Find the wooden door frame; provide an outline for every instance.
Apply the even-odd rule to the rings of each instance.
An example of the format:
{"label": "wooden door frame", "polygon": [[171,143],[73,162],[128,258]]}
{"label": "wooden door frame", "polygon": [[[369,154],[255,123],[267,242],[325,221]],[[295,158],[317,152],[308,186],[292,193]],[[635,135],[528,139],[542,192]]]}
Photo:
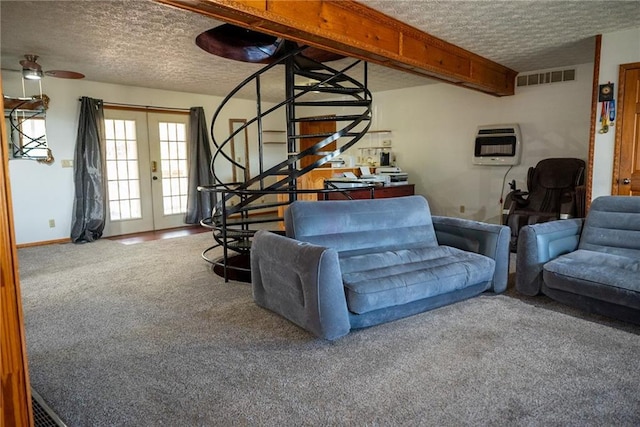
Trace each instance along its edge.
{"label": "wooden door frame", "polygon": [[640,62],[634,62],[636,63],[620,64],[619,69],[617,104],[615,134],[612,184],[611,195],[617,195],[619,191],[620,166],[622,146],[622,132],[624,120],[624,106],[622,100],[624,96],[626,88],[625,89],[626,74],[628,70],[640,68]]}
{"label": "wooden door frame", "polygon": [[[18,259],[13,217],[13,212],[8,165],[8,143],[4,119],[0,125],[0,239],[0,374],[1,378],[0,391],[0,426],[33,426],[34,422],[33,418],[24,324],[19,279]],[[2,80],[0,75],[0,94],[2,91]],[[4,103],[0,99],[0,106],[4,110]]]}
{"label": "wooden door frame", "polygon": [[595,143],[597,121],[599,82],[602,36],[599,34],[595,36],[594,63],[592,83],[592,90],[591,111],[589,137],[589,144],[585,190],[585,207],[584,211],[585,217],[589,210],[592,198]]}

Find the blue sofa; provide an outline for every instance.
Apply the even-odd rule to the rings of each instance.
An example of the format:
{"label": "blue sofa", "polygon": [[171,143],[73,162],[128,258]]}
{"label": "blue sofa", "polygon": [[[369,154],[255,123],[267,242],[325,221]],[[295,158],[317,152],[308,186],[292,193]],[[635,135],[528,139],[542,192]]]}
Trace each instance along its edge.
{"label": "blue sofa", "polygon": [[262,230],[255,234],[251,250],[252,285],[254,299],[257,304],[281,315],[294,323],[320,337],[331,340],[345,335],[352,329],[363,328],[408,316],[475,296],[486,291],[500,293],[506,289],[508,272],[510,231],[508,227],[455,218],[431,216],[427,200],[419,195],[398,198],[307,202],[298,201],[291,204],[284,214],[286,236]]}
{"label": "blue sofa", "polygon": [[542,293],[557,301],[588,311],[640,325],[640,197],[604,196],[593,201],[586,219],[563,220],[527,226],[521,229],[518,245],[516,271],[516,290],[525,295],[533,296]]}

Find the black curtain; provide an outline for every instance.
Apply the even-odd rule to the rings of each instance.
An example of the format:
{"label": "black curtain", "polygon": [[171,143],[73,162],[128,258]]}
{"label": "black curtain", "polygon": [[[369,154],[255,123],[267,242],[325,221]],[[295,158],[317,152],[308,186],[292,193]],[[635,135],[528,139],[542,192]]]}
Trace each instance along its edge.
{"label": "black curtain", "polygon": [[209,192],[198,192],[197,187],[201,185],[213,185],[213,177],[210,172],[210,165],[212,157],[206,122],[205,113],[203,107],[191,107],[190,112],[188,151],[189,161],[189,179],[187,205],[187,210],[185,218],[185,223],[190,224],[198,224],[202,219],[210,217],[216,199],[215,193]]}
{"label": "black curtain", "polygon": [[75,243],[91,242],[99,239],[102,235],[105,224],[106,211],[105,206],[105,191],[103,177],[103,166],[101,148],[104,138],[104,114],[102,101],[82,96],[74,161],[74,172],[75,192],[71,233],[71,240]]}

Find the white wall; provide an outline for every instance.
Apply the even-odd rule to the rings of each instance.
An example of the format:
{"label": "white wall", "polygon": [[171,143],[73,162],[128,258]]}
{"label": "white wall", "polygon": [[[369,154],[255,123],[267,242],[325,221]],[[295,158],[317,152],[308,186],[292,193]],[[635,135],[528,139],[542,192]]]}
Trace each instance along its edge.
{"label": "white wall", "polygon": [[[374,94],[375,112],[373,129],[391,129],[394,152],[399,166],[409,173],[410,181],[416,184],[416,192],[428,197],[434,213],[497,222],[501,211],[500,199],[506,167],[485,167],[471,165],[473,141],[477,125],[519,122],[523,137],[523,162],[510,171],[505,182],[516,179],[520,188],[526,188],[526,174],[528,167],[547,157],[578,157],[586,160],[588,152],[592,64],[578,65],[576,81],[521,88],[517,88],[515,96],[499,98],[445,84],[429,85]],[[73,168],[61,168],[61,159],[73,159],[79,109],[78,97],[89,96],[114,102],[186,108],[200,105],[204,107],[209,121],[221,98],[216,97],[80,81],[44,79],[44,92],[51,97],[51,105],[47,115],[48,139],[57,161],[50,166],[24,160],[11,160],[10,169],[18,244],[67,238],[69,234],[73,201]],[[237,101],[226,118],[252,117],[255,113],[255,101]],[[22,95],[19,74],[6,72],[2,76],[6,95]],[[283,145],[269,146],[265,164],[274,164],[273,153],[285,150]],[[49,228],[48,219],[56,220],[56,228]],[[275,123],[265,126],[280,129],[283,125]],[[465,213],[460,213],[460,206],[465,206]]]}
{"label": "white wall", "polygon": [[[598,84],[603,84],[609,82],[615,83],[616,102],[617,97],[619,70],[619,65],[627,63],[640,62],[640,27],[634,29],[606,34],[602,37],[599,79]],[[604,195],[610,195],[612,186],[613,163],[615,139],[615,122],[607,134],[599,134],[600,125],[596,126],[594,154],[592,198]]]}
{"label": "white wall", "polygon": [[[107,84],[81,80],[66,80],[46,77],[43,81],[43,92],[51,98],[46,120],[48,142],[56,161],[50,165],[41,164],[31,160],[11,160],[9,164],[17,243],[20,244],[69,238],[74,193],[73,168],[61,168],[61,159],[74,159],[74,153],[80,104],[78,100],[82,95],[102,99],[107,102],[180,108],[188,108],[194,106],[204,106],[209,127],[213,113],[222,99],[217,97],[152,89]],[[225,128],[228,118],[249,118],[255,115],[255,101],[234,101],[222,118]],[[3,72],[2,77],[5,96],[22,96],[22,86],[20,74],[15,72]],[[39,93],[37,84],[31,82],[26,88],[27,96]],[[49,228],[49,219],[55,220],[56,228]],[[217,138],[219,129],[215,128]]]}
{"label": "white wall", "polygon": [[[374,95],[377,112],[373,129],[392,129],[393,150],[396,154],[398,166],[409,173],[409,181],[416,184],[416,192],[427,197],[434,213],[497,222],[502,208],[500,202],[503,179],[509,167],[472,165],[473,144],[477,125],[519,123],[521,128],[523,143],[522,161],[509,172],[505,182],[516,179],[520,189],[526,189],[527,169],[542,159],[552,157],[577,157],[586,161],[588,155],[591,89],[593,68],[592,64],[578,65],[576,81],[517,88],[514,96],[499,98],[446,84],[439,84],[378,93]],[[506,182],[504,194],[509,191]],[[462,205],[465,213],[459,212]]]}

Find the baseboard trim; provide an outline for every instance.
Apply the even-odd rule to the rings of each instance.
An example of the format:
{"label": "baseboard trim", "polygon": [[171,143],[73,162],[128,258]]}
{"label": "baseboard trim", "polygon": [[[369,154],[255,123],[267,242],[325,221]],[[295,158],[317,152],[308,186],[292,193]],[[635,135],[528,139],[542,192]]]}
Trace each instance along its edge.
{"label": "baseboard trim", "polygon": [[71,242],[71,238],[62,238],[64,239],[59,239],[44,241],[26,243],[20,244],[15,245],[18,249],[32,247],[50,245],[54,244],[67,243]]}
{"label": "baseboard trim", "polygon": [[[72,242],[70,238],[62,238],[64,239],[59,239],[44,241],[16,244],[17,249],[32,247],[50,245],[55,244],[68,243]],[[253,212],[248,215],[250,216],[256,216],[269,215],[278,212],[275,210],[267,210],[259,212]],[[132,236],[136,234],[145,234],[143,233],[135,233],[132,235],[106,236],[103,236],[107,239],[121,238],[127,236]],[[174,229],[177,230],[193,227],[191,226],[186,226],[184,227],[178,227]],[[165,231],[173,229],[168,229],[164,230],[157,230],[160,231]],[[233,214],[231,217],[233,218]]]}

